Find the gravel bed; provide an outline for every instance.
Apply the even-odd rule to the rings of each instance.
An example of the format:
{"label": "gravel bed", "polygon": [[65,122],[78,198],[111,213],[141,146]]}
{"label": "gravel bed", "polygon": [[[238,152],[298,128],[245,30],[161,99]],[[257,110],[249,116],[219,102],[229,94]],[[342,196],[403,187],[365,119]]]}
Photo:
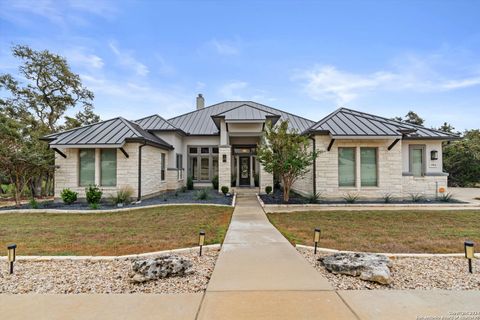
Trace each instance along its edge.
{"label": "gravel bed", "polygon": [[326,270],[317,259],[328,254],[320,253],[314,256],[313,251],[305,248],[296,248],[316,270],[325,276],[333,287],[338,290],[386,289],[436,289],[459,290],[480,290],[480,259],[474,259],[473,264],[473,274],[468,273],[468,267],[467,260],[462,257],[438,257],[418,258],[404,257],[392,259],[393,265],[391,271],[392,283],[388,285],[383,285],[367,281],[363,281],[356,277],[345,275],[333,274]]}
{"label": "gravel bed", "polygon": [[[188,190],[184,192],[180,191],[168,191],[158,196],[142,200],[141,203],[132,203],[128,205],[125,205],[121,208],[136,208],[153,205],[164,204],[212,204],[231,205],[233,200],[233,196],[229,196],[227,197],[220,193],[212,189],[208,190],[208,199],[202,200],[197,199],[197,194],[199,190]],[[89,206],[86,202],[81,202],[79,201],[70,205],[67,205],[61,202],[55,202],[51,201],[47,201],[39,202],[38,209],[49,209],[72,210],[91,210]],[[118,209],[118,207],[110,203],[106,197],[100,205],[99,210],[107,210]],[[31,209],[30,204],[24,203],[18,209],[13,205],[0,207],[0,210],[23,209]]]}
{"label": "gravel bed", "polygon": [[198,252],[186,253],[175,253],[176,255],[191,260],[193,273],[183,277],[174,277],[138,284],[129,283],[129,273],[131,269],[132,260],[67,260],[45,261],[26,261],[18,260],[15,264],[15,271],[13,275],[7,274],[7,263],[1,263],[0,284],[0,293],[9,294],[43,293],[56,294],[104,293],[147,293],[166,294],[203,292],[206,288],[219,253],[216,249],[204,253],[200,258]]}

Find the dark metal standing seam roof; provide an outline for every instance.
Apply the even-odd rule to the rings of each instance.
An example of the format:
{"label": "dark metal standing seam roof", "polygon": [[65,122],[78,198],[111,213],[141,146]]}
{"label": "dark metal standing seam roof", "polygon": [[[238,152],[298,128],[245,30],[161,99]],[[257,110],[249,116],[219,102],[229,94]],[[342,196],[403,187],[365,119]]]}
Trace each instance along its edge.
{"label": "dark metal standing seam roof", "polygon": [[162,117],[156,114],[140,119],[133,121],[136,123],[146,130],[150,130],[154,131],[158,130],[160,131],[164,130],[168,131],[173,130],[171,131],[178,130],[178,129],[169,122]]}
{"label": "dark metal standing seam roof", "polygon": [[48,140],[51,147],[68,146],[74,147],[77,146],[84,146],[107,145],[116,146],[124,144],[126,142],[146,142],[155,146],[167,149],[174,149],[171,145],[142,128],[137,124],[120,117],[112,119],[58,133],[52,134],[44,137],[43,140]]}
{"label": "dark metal standing seam roof", "polygon": [[294,129],[300,132],[304,131],[314,124],[314,121],[309,120],[274,108],[250,101],[227,101],[210,106],[175,117],[168,120],[175,127],[182,130],[188,134],[193,135],[219,135],[219,130],[216,125],[212,120],[212,116],[218,115],[225,112],[239,107],[243,105],[252,107],[271,114],[280,116],[280,120],[289,120],[289,129]]}
{"label": "dark metal standing seam roof", "polygon": [[402,137],[406,139],[459,139],[457,135],[452,134],[433,129],[429,129],[422,126],[401,122],[345,108],[339,108],[303,132],[316,132],[327,133],[334,137],[363,136],[370,137],[381,136]]}

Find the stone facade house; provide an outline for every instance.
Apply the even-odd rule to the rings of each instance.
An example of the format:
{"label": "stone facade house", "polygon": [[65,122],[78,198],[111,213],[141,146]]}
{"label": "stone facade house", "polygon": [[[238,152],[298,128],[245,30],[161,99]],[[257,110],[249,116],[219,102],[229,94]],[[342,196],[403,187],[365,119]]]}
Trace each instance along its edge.
{"label": "stone facade house", "polygon": [[281,120],[288,120],[289,128],[308,136],[311,142],[310,146],[318,151],[319,155],[307,174],[295,183],[294,190],[302,194],[319,193],[328,198],[339,198],[348,193],[355,193],[362,197],[379,198],[387,194],[397,197],[407,197],[413,193],[431,197],[446,191],[448,174],[442,171],[442,142],[459,138],[455,135],[344,108],[339,109],[317,122],[271,107],[251,101],[227,101],[205,107],[203,96],[198,95],[196,110],[167,120],[156,114],[133,121],[119,117],[87,126],[49,135],[43,138],[56,153],[55,164],[55,197],[59,199],[62,189],[69,188],[78,192],[80,197],[85,197],[84,188],[91,184],[99,185],[106,195],[114,193],[125,185],[133,188],[136,198],[150,197],[166,191],[180,188],[186,184],[187,177],[192,177],[196,187],[211,186],[211,180],[217,175],[219,179],[219,187],[258,187],[260,193],[273,184],[273,176],[264,171],[256,157],[256,149],[261,140],[267,121],[273,124]]}

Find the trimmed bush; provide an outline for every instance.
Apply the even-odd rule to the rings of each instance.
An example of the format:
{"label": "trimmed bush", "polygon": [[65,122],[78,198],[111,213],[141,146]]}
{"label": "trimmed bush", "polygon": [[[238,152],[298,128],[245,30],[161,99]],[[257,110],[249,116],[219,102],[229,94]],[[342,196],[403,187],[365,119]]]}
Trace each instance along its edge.
{"label": "trimmed bush", "polygon": [[222,186],[221,189],[222,193],[225,195],[229,192],[229,188],[226,186]]}
{"label": "trimmed bush", "polygon": [[187,189],[189,190],[193,190],[194,188],[193,178],[190,175],[187,179]]}
{"label": "trimmed bush", "polygon": [[74,203],[77,199],[78,193],[71,190],[72,189],[66,188],[62,190],[61,195],[62,200],[65,204],[69,205]]}
{"label": "trimmed bush", "polygon": [[266,186],[265,189],[266,194],[269,195],[272,191],[272,186]]}
{"label": "trimmed bush", "polygon": [[99,204],[101,200],[103,192],[95,185],[91,185],[85,189],[87,203],[92,204]]}
{"label": "trimmed bush", "polygon": [[30,207],[33,209],[38,209],[39,207],[39,205],[36,199],[32,197],[30,201],[29,202]]}
{"label": "trimmed bush", "polygon": [[212,180],[211,183],[212,181],[212,185],[214,190],[218,190],[219,186],[219,179],[218,175],[215,175]]}

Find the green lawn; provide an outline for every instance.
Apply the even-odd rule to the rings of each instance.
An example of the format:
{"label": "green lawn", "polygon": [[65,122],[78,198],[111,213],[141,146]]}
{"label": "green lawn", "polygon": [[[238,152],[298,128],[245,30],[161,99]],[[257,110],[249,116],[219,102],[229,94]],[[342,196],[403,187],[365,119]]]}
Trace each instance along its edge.
{"label": "green lawn", "polygon": [[268,214],[270,221],[293,243],[312,245],[314,227],[321,227],[321,238],[319,246],[334,249],[358,251],[404,253],[459,253],[463,251],[463,242],[467,239],[471,240],[480,245],[480,210],[430,211],[314,211]]}
{"label": "green lawn", "polygon": [[67,214],[48,213],[8,214],[0,214],[0,244],[5,248],[8,243],[17,243],[17,255],[121,255],[155,251],[194,246],[198,244],[198,233],[200,229],[204,229],[206,233],[206,244],[221,243],[228,227],[233,209],[228,207],[206,206],[196,206],[171,206],[158,208],[140,209],[117,213],[101,213]]}

